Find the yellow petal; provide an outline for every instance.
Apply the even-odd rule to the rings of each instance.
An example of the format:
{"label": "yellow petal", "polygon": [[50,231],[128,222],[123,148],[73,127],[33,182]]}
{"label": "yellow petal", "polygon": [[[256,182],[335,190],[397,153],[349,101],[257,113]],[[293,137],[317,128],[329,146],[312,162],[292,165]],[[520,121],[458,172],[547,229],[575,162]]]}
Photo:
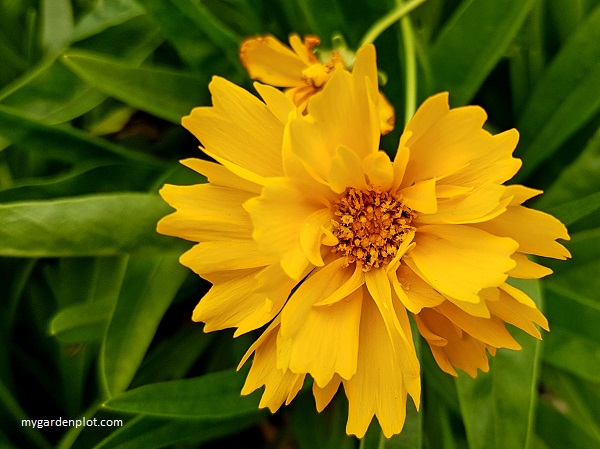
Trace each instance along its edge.
{"label": "yellow petal", "polygon": [[342,300],[347,298],[352,293],[364,285],[365,281],[364,273],[360,264],[355,264],[354,272],[350,278],[332,293],[324,299],[314,304],[314,306],[328,306]]}
{"label": "yellow petal", "polygon": [[167,184],[159,192],[163,199],[178,211],[161,219],[157,226],[158,233],[175,236],[197,242],[207,239],[225,239],[250,238],[252,226],[249,215],[241,206],[243,202],[251,198],[253,194],[240,190],[214,186],[209,184],[186,186],[176,186]]}
{"label": "yellow petal", "polygon": [[381,134],[384,135],[392,131],[395,125],[395,112],[394,108],[387,98],[382,94],[384,93],[379,93],[378,109],[379,113]]}
{"label": "yellow petal", "polygon": [[397,272],[389,273],[389,275],[394,291],[407,309],[414,314],[419,313],[423,307],[429,308],[434,307],[442,303],[445,299],[442,295],[417,275],[405,264],[401,264]]}
{"label": "yellow petal", "polygon": [[[393,108],[389,103],[385,104],[381,103],[382,96],[379,92],[378,83],[378,78],[375,47],[371,44],[363,46],[357,51],[352,72],[353,84],[355,92],[357,103],[356,107],[362,112],[365,119],[363,126],[368,134],[370,141],[375,142],[379,141],[380,134],[385,134],[390,130],[388,120],[394,121],[394,113]],[[387,117],[382,118],[381,114]],[[391,117],[389,116],[391,108]]]}
{"label": "yellow petal", "polygon": [[260,197],[253,198],[245,203],[244,207],[250,214],[254,227],[254,237],[258,242],[262,250],[269,254],[276,256],[287,274],[294,279],[300,280],[304,271],[309,264],[309,260],[302,248],[300,236],[307,220],[314,213],[323,209],[325,205],[312,197],[311,192],[306,192],[306,185],[301,182],[288,178],[275,178],[269,180]]}
{"label": "yellow petal", "polygon": [[428,127],[424,130],[421,126],[411,127],[412,120],[407,126],[407,130],[414,133],[406,139],[401,139],[401,145],[408,147],[411,152],[411,158],[408,164],[402,186],[408,186],[415,182],[426,180],[435,177],[439,179],[447,177],[463,169],[483,155],[488,153],[494,145],[493,137],[487,132],[483,130],[482,126],[487,117],[483,109],[473,106],[456,108],[444,113],[447,107],[447,96],[431,99],[431,107],[426,100],[422,108],[430,111],[431,116],[423,119],[419,117],[421,108],[415,113],[415,119],[419,118],[419,122]]}
{"label": "yellow petal", "polygon": [[489,365],[486,353],[486,345],[464,332],[441,314],[432,309],[424,309],[419,315],[420,321],[416,320],[419,325],[419,330],[425,324],[429,332],[445,340],[446,344],[442,346],[428,341],[435,359],[441,369],[453,375],[457,375],[454,367],[461,369],[467,373],[472,377],[476,377],[478,368],[486,373],[489,369]]}
{"label": "yellow petal", "polygon": [[276,343],[277,332],[275,327],[274,331],[269,329],[265,332],[266,336],[261,342],[261,344],[254,348],[254,359],[241,394],[246,396],[264,385],[265,389],[258,407],[263,408],[267,407],[274,413],[284,402],[289,403],[298,392],[304,380],[305,374],[295,374],[290,372],[277,369],[276,364],[276,356],[277,352]]}
{"label": "yellow petal", "polygon": [[517,248],[517,244],[510,239],[497,237],[469,226],[459,225],[428,225],[419,227],[415,239],[416,245],[410,253],[410,258],[426,281],[441,293],[466,302],[476,303],[481,302],[478,293],[482,288],[499,286],[507,279],[506,272],[514,267],[515,263],[510,257]]}
{"label": "yellow petal", "polygon": [[500,299],[489,303],[488,306],[492,314],[500,319],[513,325],[521,329],[536,338],[541,339],[541,335],[535,324],[539,325],[546,330],[549,330],[547,319],[544,316],[536,307],[532,307],[518,302],[515,298],[504,291],[500,289]]}
{"label": "yellow petal", "polygon": [[401,367],[403,374],[409,378],[416,378],[419,374],[419,364],[415,354],[415,350],[411,343],[410,337],[405,331],[401,325],[392,301],[392,294],[390,282],[386,274],[384,269],[372,269],[365,274],[365,281],[368,291],[372,297],[380,312],[386,327],[391,342]]}
{"label": "yellow petal", "polygon": [[218,240],[216,241],[207,241],[201,242],[195,245],[188,251],[183,254],[180,259],[181,264],[191,269],[195,272],[200,275],[213,272],[235,270],[251,268],[263,267],[275,262],[272,256],[266,255],[260,251],[257,243],[253,240]]}
{"label": "yellow petal", "polygon": [[328,180],[330,186],[333,191],[337,193],[343,193],[347,187],[353,187],[362,190],[367,190],[367,186],[361,161],[356,154],[345,146],[338,146],[336,153],[332,160]]}
{"label": "yellow petal", "polygon": [[316,382],[313,383],[312,389],[316,404],[317,411],[320,413],[331,401],[337,392],[342,379],[336,374],[330,382],[326,386],[322,388],[318,386]]}
{"label": "yellow petal", "polygon": [[470,192],[450,198],[437,201],[438,210],[434,214],[421,216],[418,221],[419,223],[432,224],[464,224],[477,223],[490,220],[505,212],[512,198],[504,196],[506,188],[500,185],[488,184]]}
{"label": "yellow petal", "polygon": [[555,240],[559,239],[570,240],[565,226],[558,220],[549,214],[521,206],[509,207],[507,211],[492,220],[474,225],[479,228],[498,236],[508,237],[519,243],[519,252],[560,259],[571,257],[569,251]]}
{"label": "yellow petal", "polygon": [[296,283],[287,277],[278,265],[274,265],[258,269],[249,269],[230,272],[213,273],[205,276],[213,284],[211,288],[194,309],[192,320],[206,323],[204,330],[208,332],[229,328],[236,327],[236,336],[258,328],[270,321],[278,314]]}
{"label": "yellow petal", "polygon": [[294,103],[283,93],[279,90],[273,87],[255,82],[253,85],[267,106],[282,124],[286,123],[290,114],[295,108]]}
{"label": "yellow petal", "polygon": [[[335,150],[338,146],[343,145],[355,152],[361,160],[370,154],[379,151],[379,125],[376,117],[375,124],[372,115],[378,113],[371,100],[360,97],[353,87],[352,75],[343,70],[336,70],[319,95],[311,97],[308,105],[309,119],[314,120],[314,125],[321,135],[325,147],[330,152]],[[369,107],[361,107],[361,103],[366,105]]]}
{"label": "yellow petal", "polygon": [[381,187],[382,190],[389,190],[392,185],[394,178],[393,166],[389,158],[386,153],[382,151],[377,152],[369,155],[362,161],[364,172],[369,179],[371,186],[376,186]]}
{"label": "yellow petal", "polygon": [[498,348],[502,347],[517,350],[522,348],[506,329],[501,321],[494,317],[488,318],[484,318],[472,316],[466,313],[449,301],[446,301],[437,306],[437,310],[457,326],[479,341]]}
{"label": "yellow petal", "polygon": [[422,181],[400,190],[404,202],[408,207],[424,214],[435,214],[438,209],[438,202],[436,196],[436,180],[434,178],[428,180]]}
{"label": "yellow petal", "polygon": [[278,345],[289,346],[284,357],[280,351],[278,367],[297,373],[310,373],[320,387],[324,387],[331,381],[335,373],[346,379],[352,378],[356,371],[358,344],[358,337],[362,300],[362,290],[357,290],[350,294],[345,301],[322,307],[312,306],[335,291],[348,280],[353,270],[352,268],[342,268],[343,261],[338,259],[323,268],[315,271],[305,280],[291,297],[282,312],[280,338]]}
{"label": "yellow petal", "polygon": [[[399,145],[393,162],[394,180],[391,190],[392,192],[396,192],[399,187],[402,183],[404,176],[405,171],[409,160],[410,154],[410,150],[403,146]],[[405,134],[409,135],[412,133],[408,132]]]}
{"label": "yellow petal", "polygon": [[348,420],[346,430],[347,434],[353,434],[360,438],[364,436],[373,416],[376,415],[385,436],[389,437],[400,432],[403,426],[406,414],[406,400],[407,394],[401,365],[396,357],[390,356],[395,352],[380,311],[374,302],[365,300],[363,304],[363,312],[361,318],[358,366],[357,373],[349,380],[343,381],[349,404]]}
{"label": "yellow petal", "polygon": [[305,84],[302,78],[302,71],[306,68],[306,64],[299,56],[273,36],[268,35],[263,37],[258,37],[246,39],[241,45],[240,50],[240,59],[247,70],[251,78],[261,81],[268,84],[280,87],[292,87]]}
{"label": "yellow petal", "polygon": [[467,165],[444,179],[447,183],[455,185],[472,186],[480,186],[490,183],[501,184],[512,178],[518,171],[522,165],[520,159],[513,158],[512,154],[518,142],[519,134],[515,128],[495,135],[482,134],[483,138],[481,142],[480,154],[469,161]]}
{"label": "yellow petal", "polygon": [[535,189],[520,185],[510,185],[506,187],[506,191],[505,195],[513,197],[511,201],[510,206],[516,206],[520,205],[524,202],[534,197],[543,193],[542,190]]}
{"label": "yellow petal", "polygon": [[195,158],[190,158],[179,161],[181,164],[205,176],[213,186],[229,187],[230,188],[258,194],[261,190],[262,186],[246,180],[236,175],[223,166],[219,164],[204,160]]}
{"label": "yellow petal", "polygon": [[506,273],[511,277],[525,279],[537,279],[548,275],[552,273],[552,270],[546,267],[536,263],[528,259],[527,255],[519,252],[517,252],[510,257],[518,264],[512,269]]}
{"label": "yellow petal", "polygon": [[305,255],[309,262],[316,266],[323,266],[324,262],[321,254],[323,246],[322,242],[331,226],[332,215],[329,208],[324,208],[314,212],[306,218],[300,233],[300,245]]}
{"label": "yellow petal", "polygon": [[283,174],[281,151],[283,132],[283,125],[264,103],[243,89],[222,78],[214,77],[209,85],[214,107],[201,107],[193,109],[191,114],[182,119],[182,125],[196,136],[202,144],[205,152],[240,177],[262,185],[265,177],[279,176]]}

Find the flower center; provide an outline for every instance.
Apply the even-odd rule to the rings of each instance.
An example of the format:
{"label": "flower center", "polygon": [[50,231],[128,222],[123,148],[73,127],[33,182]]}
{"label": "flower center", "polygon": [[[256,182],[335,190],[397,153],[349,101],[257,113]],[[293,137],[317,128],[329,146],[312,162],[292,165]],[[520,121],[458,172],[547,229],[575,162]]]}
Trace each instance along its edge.
{"label": "flower center", "polygon": [[333,233],[338,239],[338,244],[332,248],[332,252],[340,253],[346,257],[347,265],[358,261],[362,264],[362,270],[366,272],[373,268],[384,266],[394,259],[401,244],[407,234],[415,228],[410,225],[416,215],[413,211],[403,204],[399,197],[369,186],[368,190],[346,189],[344,196],[333,204],[334,219],[332,219]]}

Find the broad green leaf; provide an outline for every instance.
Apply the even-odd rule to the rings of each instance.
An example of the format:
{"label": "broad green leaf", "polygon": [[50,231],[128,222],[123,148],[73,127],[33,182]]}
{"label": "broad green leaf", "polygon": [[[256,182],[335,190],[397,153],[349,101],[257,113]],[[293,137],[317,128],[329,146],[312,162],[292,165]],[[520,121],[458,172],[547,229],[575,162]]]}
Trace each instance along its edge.
{"label": "broad green leaf", "polygon": [[241,396],[240,392],[244,383],[245,377],[243,373],[232,370],[226,370],[194,378],[151,384],[128,391],[114,397],[105,403],[104,407],[111,410],[130,413],[142,413],[149,416],[156,416],[183,419],[223,419],[253,415],[261,413],[258,408],[259,396],[255,394],[250,396]]}
{"label": "broad green leaf", "polygon": [[564,408],[565,404],[558,401],[553,402],[552,399],[548,402],[545,401],[540,403],[536,428],[539,435],[549,448],[588,449],[599,447],[600,441],[590,436],[584,431],[578,423],[571,420],[564,414]]}
{"label": "broad green leaf", "polygon": [[193,20],[178,9],[173,6],[171,1],[167,0],[139,0],[139,2],[160,27],[162,32],[169,41],[173,45],[181,59],[192,69],[201,73],[205,72],[207,68],[207,57],[221,52],[212,43],[207,41],[205,33],[199,28],[198,28]]}
{"label": "broad green leaf", "polygon": [[71,41],[77,41],[99,33],[109,28],[123,23],[144,13],[143,9],[133,0],[113,0],[97,2],[92,10],[87,13],[76,23],[71,36]]}
{"label": "broad green leaf", "polygon": [[146,449],[163,448],[178,443],[199,444],[227,436],[236,434],[257,423],[263,416],[248,416],[216,421],[194,420],[170,420],[140,416],[135,418],[125,426],[117,430],[97,445],[93,449],[137,449],[142,448]]}
{"label": "broad green leaf", "polygon": [[470,101],[506,51],[512,40],[521,27],[534,4],[535,0],[508,0],[502,1],[473,0],[464,1],[445,26],[431,49],[430,55],[431,69],[435,78],[435,91],[449,90],[452,104],[463,105]]}
{"label": "broad green leaf", "polygon": [[548,283],[546,288],[547,294],[547,306],[546,315],[551,327],[558,326],[563,329],[580,335],[583,337],[595,340],[600,344],[600,328],[597,323],[600,323],[600,300],[587,298],[576,291],[570,290],[552,283]]}
{"label": "broad green leaf", "polygon": [[158,166],[153,166],[144,164],[122,163],[109,164],[83,163],[66,173],[46,178],[26,179],[15,183],[12,187],[0,191],[0,203],[6,202],[25,201],[33,199],[39,200],[81,195],[127,191],[147,191],[167,170]]}
{"label": "broad green leaf", "polygon": [[558,178],[544,193],[536,203],[536,208],[544,209],[551,205],[560,204],[586,196],[592,193],[600,191],[600,128],[599,128],[583,151],[569,166],[562,170]]}
{"label": "broad green leaf", "polygon": [[572,422],[583,431],[600,443],[600,422],[597,420],[600,415],[600,385],[583,381],[579,378],[574,377],[560,370],[552,369],[546,369],[543,378],[543,387],[546,392],[546,397],[550,396],[555,404],[561,404],[560,411]]}
{"label": "broad green leaf", "polygon": [[[96,89],[79,78],[55,59],[43,62],[0,91],[0,103],[18,110],[34,119],[41,119],[50,124],[67,122],[89,111],[106,99],[106,94]],[[112,44],[110,48],[111,54],[123,54],[132,65],[139,65],[161,42],[157,35],[158,31],[156,27],[142,20],[135,20],[107,30],[97,37]],[[113,41],[118,38],[122,48],[115,48]],[[124,39],[120,34],[128,36],[135,35],[136,39]],[[93,43],[87,43],[93,48],[98,47]],[[102,2],[102,4],[112,4],[113,2]]]}
{"label": "broad green leaf", "polygon": [[566,225],[570,225],[585,217],[594,213],[600,209],[600,192],[596,192],[583,198],[577,199],[566,203],[553,206],[547,212],[554,216],[560,220]]}
{"label": "broad green leaf", "polygon": [[[168,0],[174,9],[179,11],[190,19],[198,29],[202,30],[215,45],[221,49],[233,67],[236,67],[240,71],[244,72],[238,55],[238,48],[241,41],[240,37],[230,29],[204,5],[200,2],[195,0]],[[140,0],[144,3],[149,0]]]}
{"label": "broad green leaf", "polygon": [[97,341],[101,339],[104,333],[112,313],[114,305],[111,301],[96,301],[72,305],[61,310],[57,313],[50,323],[49,330],[50,334],[55,337],[62,343],[71,343],[71,344]]}
{"label": "broad green leaf", "polygon": [[42,41],[42,45],[46,52],[51,54],[61,50],[67,44],[70,39],[73,28],[73,13],[72,2],[69,0],[42,0]]}
{"label": "broad green leaf", "polygon": [[[522,332],[514,333],[522,348],[519,352],[500,348],[495,357],[490,357],[490,369],[488,373],[478,373],[477,378],[473,379],[461,372],[456,380],[460,405],[469,445],[469,449],[485,449],[526,448],[531,444],[534,414],[537,398],[537,387],[540,357],[539,341]],[[539,304],[541,300],[541,295],[538,282],[518,280],[514,286],[525,291]]]}
{"label": "broad green leaf", "polygon": [[196,106],[206,103],[208,98],[206,87],[208,79],[185,72],[152,67],[136,67],[122,61],[83,51],[69,51],[63,55],[62,62],[75,73],[91,85],[104,92],[117,98],[130,105],[175,123],[180,123],[182,117],[187,114]]}
{"label": "broad green leaf", "polygon": [[167,253],[163,255],[131,257],[128,266],[119,296],[103,341],[100,358],[100,366],[103,384],[109,397],[119,393],[128,387],[139,367],[153,338],[159,323],[189,271],[179,263],[179,253]]}
{"label": "broad green leaf", "polygon": [[534,169],[561,147],[570,136],[600,111],[600,46],[600,5],[589,16],[564,46],[550,65],[546,73],[534,90],[528,103],[523,110],[517,126],[521,134],[520,152],[519,157],[523,158],[523,166],[515,179],[518,183],[532,173]]}
{"label": "broad green leaf", "polygon": [[193,323],[177,332],[173,337],[164,340],[155,348],[148,353],[132,382],[132,387],[160,381],[174,380],[184,377],[198,360],[211,346],[215,339],[216,334],[207,334],[203,332],[200,325]]}
{"label": "broad green leaf", "polygon": [[108,161],[113,161],[123,158],[145,162],[155,163],[156,159],[143,153],[130,150],[71,127],[63,126],[52,126],[38,120],[32,119],[15,109],[0,105],[0,136],[4,137],[13,143],[18,144],[36,152],[41,158],[53,158],[67,162],[77,162],[84,158],[98,159]]}
{"label": "broad green leaf", "polygon": [[0,255],[15,257],[54,257],[114,255],[128,253],[149,253],[182,246],[173,239],[158,235],[155,230],[157,221],[169,212],[169,207],[156,195],[128,193],[95,195],[45,201],[35,201],[0,204]]}
{"label": "broad green leaf", "polygon": [[595,383],[600,383],[600,372],[597,367],[600,366],[600,354],[598,350],[598,339],[592,340],[578,333],[566,330],[558,326],[554,326],[549,334],[546,338],[543,356],[545,362],[577,376]]}

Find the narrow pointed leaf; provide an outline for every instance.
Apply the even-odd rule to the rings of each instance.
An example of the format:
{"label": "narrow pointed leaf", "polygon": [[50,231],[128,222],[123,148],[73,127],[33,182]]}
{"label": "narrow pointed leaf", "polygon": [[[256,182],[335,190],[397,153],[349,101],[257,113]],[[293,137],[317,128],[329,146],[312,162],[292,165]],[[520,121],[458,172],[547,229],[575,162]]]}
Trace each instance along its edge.
{"label": "narrow pointed leaf", "polygon": [[523,23],[534,4],[535,0],[511,0],[499,1],[473,0],[464,1],[442,30],[439,37],[431,49],[431,69],[435,77],[435,91],[449,90],[452,103],[459,105],[467,104],[473,97],[484,81],[503,55]]}
{"label": "narrow pointed leaf", "polygon": [[244,373],[230,370],[208,374],[194,378],[152,384],[140,387],[120,394],[111,399],[104,404],[105,408],[118,411],[132,413],[142,413],[146,415],[185,419],[223,419],[262,413],[258,408],[259,395],[243,396],[239,395],[245,379]]}
{"label": "narrow pointed leaf", "polygon": [[188,114],[193,107],[206,103],[207,99],[207,77],[201,77],[185,72],[153,67],[137,67],[127,62],[88,52],[71,50],[63,55],[62,61],[67,67],[92,86],[132,106],[175,123],[179,124],[183,116]]}

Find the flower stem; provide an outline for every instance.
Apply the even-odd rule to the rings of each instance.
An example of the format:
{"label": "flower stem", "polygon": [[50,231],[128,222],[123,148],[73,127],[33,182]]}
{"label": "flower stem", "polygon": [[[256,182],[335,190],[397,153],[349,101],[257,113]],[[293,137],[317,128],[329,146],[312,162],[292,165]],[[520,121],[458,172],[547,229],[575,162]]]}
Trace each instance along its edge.
{"label": "flower stem", "polygon": [[[407,15],[401,18],[401,28],[404,51],[405,67],[405,109],[404,113],[405,125],[410,121],[414,114],[416,109],[417,93],[417,73],[414,34],[411,20]],[[396,0],[397,5],[403,5],[402,0]]]}
{"label": "flower stem", "polygon": [[359,46],[372,43],[388,28],[394,23],[428,0],[413,0],[406,3],[400,3],[391,11],[375,23],[367,32],[362,39]]}

